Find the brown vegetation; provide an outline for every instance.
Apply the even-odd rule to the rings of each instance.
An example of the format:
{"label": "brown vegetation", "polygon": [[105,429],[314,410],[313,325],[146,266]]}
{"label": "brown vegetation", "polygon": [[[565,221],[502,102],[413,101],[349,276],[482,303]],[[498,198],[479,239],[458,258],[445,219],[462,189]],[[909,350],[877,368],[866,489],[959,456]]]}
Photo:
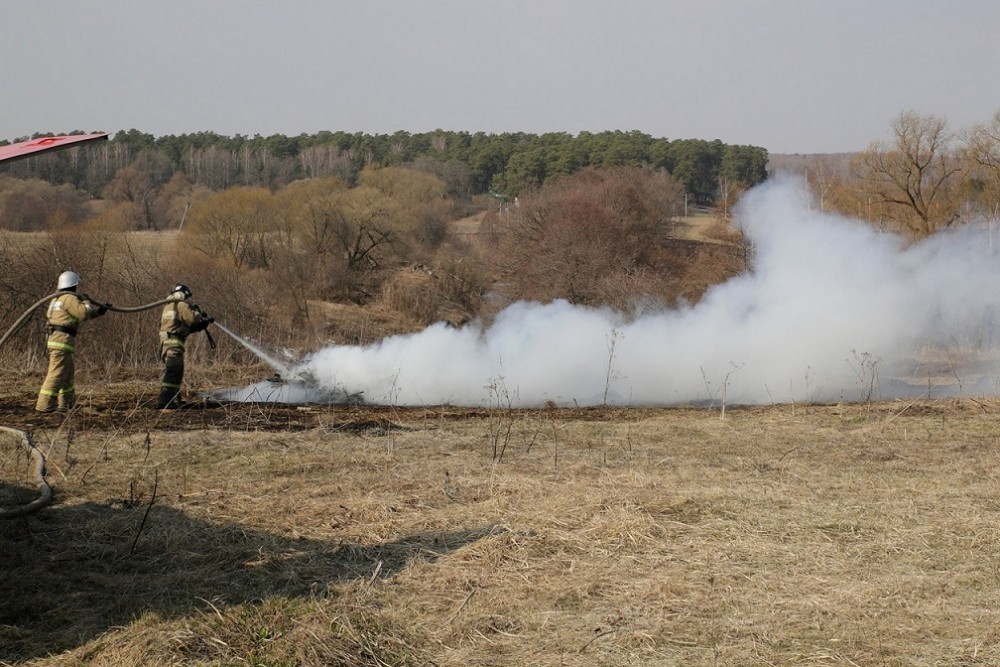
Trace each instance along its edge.
{"label": "brown vegetation", "polygon": [[[275,193],[259,188],[238,187],[194,196],[179,182],[172,185],[179,199],[191,194],[179,232],[125,232],[129,224],[112,224],[114,217],[135,215],[131,204],[124,200],[106,209],[82,228],[43,233],[0,232],[0,318],[10,324],[34,303],[54,290],[55,276],[69,268],[83,275],[82,290],[100,301],[130,308],[162,299],[177,281],[193,287],[196,302],[223,324],[247,338],[300,354],[333,343],[367,344],[392,334],[413,332],[440,320],[458,326],[477,318],[488,318],[512,300],[569,298],[577,303],[630,310],[639,305],[697,300],[706,288],[736,274],[742,267],[740,236],[720,222],[711,240],[700,232],[708,218],[684,220],[680,215],[682,194],[667,174],[640,169],[588,170],[558,181],[504,208],[452,221],[455,209],[442,180],[425,172],[392,168],[362,171],[354,188],[333,177],[294,183]],[[82,327],[78,364],[106,370],[156,365],[157,311],[131,315],[112,314]],[[13,368],[30,368],[42,364],[44,319],[39,311],[0,351],[0,358]],[[252,362],[247,352],[225,338],[212,354],[198,335],[189,350],[194,363]]]}
{"label": "brown vegetation", "polygon": [[669,288],[673,257],[664,251],[661,241],[668,237],[683,208],[683,191],[668,174],[635,168],[619,168],[608,170],[586,170],[542,188],[536,196],[528,197],[489,216],[484,223],[490,244],[489,251],[500,281],[501,305],[520,300],[550,301],[560,297],[576,305],[611,306],[627,312],[646,299],[668,304],[678,295]]}
{"label": "brown vegetation", "polygon": [[799,174],[807,181],[822,210],[840,213],[867,221],[881,229],[919,238],[943,229],[984,219],[996,219],[1000,204],[1000,114],[988,122],[955,132],[944,117],[904,111],[892,121],[890,141],[875,141],[861,153],[805,156],[771,156],[770,173],[787,172]]}
{"label": "brown vegetation", "polygon": [[[494,410],[221,406],[163,414],[143,407],[156,396],[129,383],[98,388],[85,376],[84,404],[75,418],[40,421],[26,408],[35,386],[26,378],[6,380],[0,391],[3,423],[28,429],[47,456],[57,502],[37,516],[0,523],[1,564],[0,662],[39,665],[183,664],[188,665],[731,665],[770,664],[988,665],[1000,660],[995,564],[1000,553],[996,530],[998,403],[993,399],[828,406],[780,406],[719,412],[688,409]],[[5,450],[0,462],[4,493],[29,494],[21,459]],[[505,457],[498,463],[490,450],[498,419],[510,422]]]}

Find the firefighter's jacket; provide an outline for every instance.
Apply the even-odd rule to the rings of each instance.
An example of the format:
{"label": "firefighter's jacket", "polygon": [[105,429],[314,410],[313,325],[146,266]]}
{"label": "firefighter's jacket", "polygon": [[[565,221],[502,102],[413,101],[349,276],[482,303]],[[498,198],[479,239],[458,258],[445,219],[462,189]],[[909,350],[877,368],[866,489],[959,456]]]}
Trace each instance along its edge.
{"label": "firefighter's jacket", "polygon": [[174,347],[183,348],[186,337],[193,332],[204,330],[210,322],[208,316],[195,304],[184,301],[176,301],[165,305],[161,315],[160,338],[161,348]]}
{"label": "firefighter's jacket", "polygon": [[48,349],[55,349],[73,353],[75,344],[75,337],[81,323],[99,315],[99,306],[93,303],[84,295],[78,295],[73,292],[63,292],[50,301],[47,310],[47,320],[48,330],[47,345]]}

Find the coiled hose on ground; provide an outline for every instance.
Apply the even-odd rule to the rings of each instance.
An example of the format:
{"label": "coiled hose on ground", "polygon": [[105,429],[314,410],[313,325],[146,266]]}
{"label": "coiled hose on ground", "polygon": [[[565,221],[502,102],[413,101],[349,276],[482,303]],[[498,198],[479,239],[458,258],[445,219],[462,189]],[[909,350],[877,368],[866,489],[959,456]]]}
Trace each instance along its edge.
{"label": "coiled hose on ground", "polygon": [[31,443],[28,434],[21,430],[0,426],[0,431],[8,433],[18,438],[22,447],[33,457],[35,465],[35,474],[38,480],[39,496],[31,502],[9,509],[0,511],[0,519],[9,519],[27,515],[35,512],[46,506],[51,502],[53,494],[50,486],[45,478],[46,474],[44,454]]}
{"label": "coiled hose on ground", "polygon": [[[35,462],[35,472],[39,487],[39,497],[29,503],[10,509],[0,511],[0,519],[9,519],[23,516],[36,512],[49,504],[53,496],[52,490],[45,478],[46,472],[44,455],[31,442],[28,434],[23,431],[8,427],[0,426],[0,431],[6,432],[20,439],[20,443],[33,458]],[[36,309],[62,293],[55,292],[40,299],[28,308],[14,323],[0,339],[0,347],[27,321]],[[128,313],[145,311],[178,300],[170,298],[135,307],[122,307],[101,303],[82,294],[78,295],[110,311]]]}

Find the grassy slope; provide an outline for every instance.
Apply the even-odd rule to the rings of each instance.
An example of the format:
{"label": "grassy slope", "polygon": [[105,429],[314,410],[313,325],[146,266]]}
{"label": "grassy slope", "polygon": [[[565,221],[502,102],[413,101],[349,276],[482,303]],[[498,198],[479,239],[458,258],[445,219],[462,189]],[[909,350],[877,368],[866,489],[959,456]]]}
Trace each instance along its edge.
{"label": "grassy slope", "polygon": [[33,430],[48,455],[59,502],[29,520],[0,522],[3,609],[0,618],[0,661],[48,665],[104,664],[265,665],[802,665],[983,665],[1000,663],[999,420],[1000,401],[991,399],[831,406],[780,406],[719,412],[687,409],[506,412],[438,410],[380,412],[376,420],[347,419],[343,409],[310,409],[294,429],[271,423],[254,408],[207,411],[201,429],[151,428],[123,406],[110,427],[73,430],[58,420]]}

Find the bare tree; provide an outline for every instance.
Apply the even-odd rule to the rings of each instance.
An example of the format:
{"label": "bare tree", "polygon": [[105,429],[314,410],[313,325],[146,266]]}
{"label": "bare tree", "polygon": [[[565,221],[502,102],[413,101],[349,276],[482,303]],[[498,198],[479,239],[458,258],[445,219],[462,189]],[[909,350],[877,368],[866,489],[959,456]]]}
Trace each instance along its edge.
{"label": "bare tree", "polygon": [[971,171],[979,190],[978,197],[991,216],[996,217],[1000,211],[1000,111],[997,111],[989,123],[975,125],[967,131],[964,137],[967,157],[969,161]]}
{"label": "bare tree", "polygon": [[147,172],[138,169],[134,167],[127,167],[118,171],[116,175],[103,190],[103,194],[106,199],[116,203],[127,203],[131,205],[134,216],[134,227],[142,229],[155,229],[152,213],[152,205],[156,195],[156,188]]}
{"label": "bare tree", "polygon": [[381,197],[369,188],[361,187],[353,189],[344,199],[343,206],[334,211],[332,230],[335,242],[343,253],[350,271],[376,270],[382,267],[382,255],[380,251],[385,247],[390,247],[397,241],[398,235],[397,230],[392,227],[392,221]]}
{"label": "bare tree", "polygon": [[334,236],[334,225],[347,188],[346,183],[336,177],[304,179],[293,183],[276,193],[279,205],[286,210],[292,244],[296,249],[308,254],[325,255],[336,253],[339,249]]}
{"label": "bare tree", "polygon": [[194,202],[189,215],[189,223],[182,232],[190,238],[191,247],[215,259],[227,259],[236,267],[264,268],[270,265],[276,241],[274,232],[281,227],[281,216],[274,203],[274,197],[267,189],[238,186]]}
{"label": "bare tree", "polygon": [[959,204],[957,193],[963,166],[961,158],[952,147],[953,137],[944,118],[933,115],[921,115],[908,111],[900,114],[892,124],[893,140],[891,145],[875,142],[857,156],[851,166],[863,199],[868,198],[877,206],[886,210],[889,216],[918,236],[923,236],[954,224],[958,219]]}
{"label": "bare tree", "polygon": [[804,176],[817,199],[821,211],[825,212],[833,208],[836,197],[836,190],[842,185],[847,172],[848,160],[842,155],[815,155],[808,158],[804,168]]}

